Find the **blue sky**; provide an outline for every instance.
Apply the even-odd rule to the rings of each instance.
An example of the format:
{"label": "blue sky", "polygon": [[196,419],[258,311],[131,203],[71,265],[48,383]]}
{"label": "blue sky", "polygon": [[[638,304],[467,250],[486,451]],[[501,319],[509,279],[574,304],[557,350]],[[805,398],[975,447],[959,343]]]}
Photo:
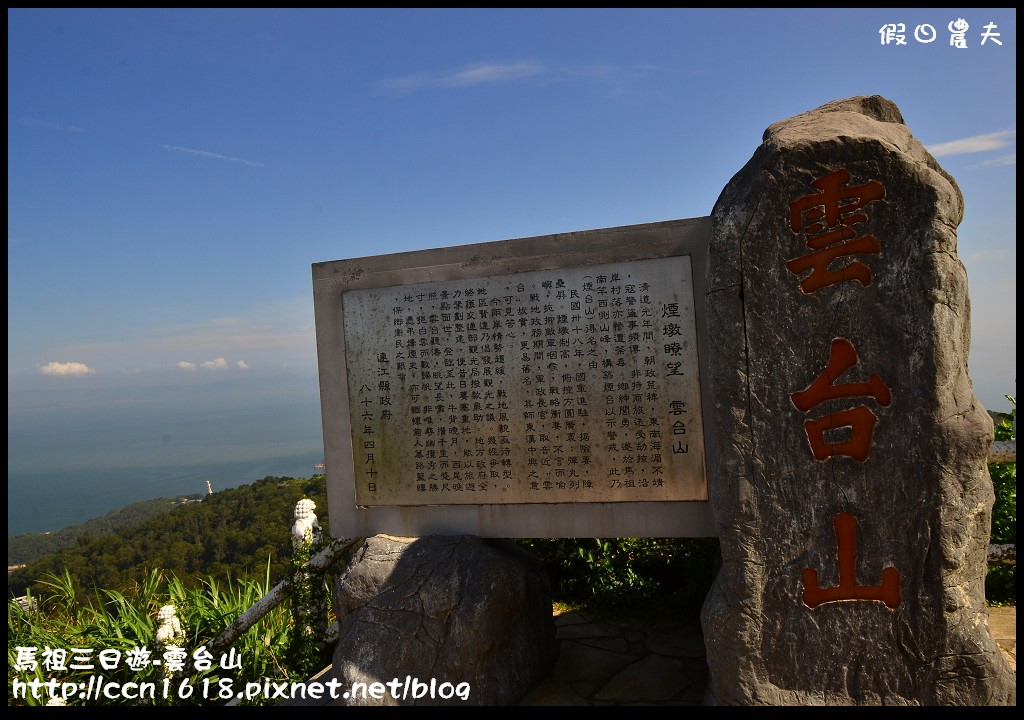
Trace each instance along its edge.
{"label": "blue sky", "polygon": [[[967,205],[958,248],[968,273],[973,308],[972,378],[985,407],[1006,410],[1015,388],[1016,13],[1013,9],[776,10],[8,10],[8,369],[10,427],[95,423],[112,415],[141,422],[168,412],[237,407],[242,415],[301,400],[319,420],[310,267],[314,262],[544,234],[708,215],[720,191],[754,152],[767,125],[837,98],[877,93],[897,102],[910,128],[960,184]],[[903,22],[907,44],[882,45],[880,27]],[[966,49],[951,46],[948,24],[966,20]],[[914,29],[926,23],[938,31],[931,43],[915,41]]]}

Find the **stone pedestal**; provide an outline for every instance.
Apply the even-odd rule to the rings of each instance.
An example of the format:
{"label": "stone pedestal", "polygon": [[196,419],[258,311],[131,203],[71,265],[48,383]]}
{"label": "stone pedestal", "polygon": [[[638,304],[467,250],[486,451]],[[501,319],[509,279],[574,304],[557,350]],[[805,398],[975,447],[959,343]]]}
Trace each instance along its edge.
{"label": "stone pedestal", "polygon": [[334,654],[333,673],[346,691],[355,683],[384,684],[397,680],[396,691],[386,684],[379,698],[355,693],[334,703],[345,705],[515,705],[546,675],[557,656],[547,575],[537,559],[508,541],[463,537],[398,538],[375,535],[357,551],[348,571],[338,582],[333,596],[340,627],[340,638]]}

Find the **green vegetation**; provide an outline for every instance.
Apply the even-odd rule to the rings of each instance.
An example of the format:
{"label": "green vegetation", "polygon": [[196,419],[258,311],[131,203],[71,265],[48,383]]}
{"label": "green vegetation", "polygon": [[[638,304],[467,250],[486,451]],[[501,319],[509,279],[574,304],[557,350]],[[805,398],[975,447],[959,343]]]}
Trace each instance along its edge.
{"label": "green vegetation", "polygon": [[294,583],[291,589],[291,606],[292,626],[288,640],[287,657],[291,667],[299,674],[309,677],[325,665],[321,640],[326,634],[329,602],[329,588],[324,578],[306,570],[306,565],[312,557],[325,547],[322,535],[315,532],[308,541],[294,548],[291,564]]}
{"label": "green vegetation", "polygon": [[[613,539],[544,539],[520,540],[519,544],[539,556],[549,573],[554,600],[565,607],[584,609],[597,614],[615,613],[642,616],[661,611],[668,605],[681,615],[696,616],[713,580],[719,543],[713,539],[680,539],[617,538]],[[1016,462],[989,464],[996,496],[992,514],[991,542],[995,544],[1016,544]],[[986,579],[986,597],[991,604],[1016,604],[1016,566],[992,564]],[[1008,396],[1014,409],[1000,417],[995,429],[996,441],[1015,441],[1016,400]]]}
{"label": "green vegetation", "polygon": [[[73,545],[9,575],[9,591],[14,595],[29,594],[29,603],[8,602],[9,704],[40,704],[40,700],[15,698],[12,680],[47,679],[55,674],[44,668],[16,671],[20,647],[53,648],[83,647],[118,650],[126,657],[134,648],[155,648],[156,612],[164,604],[174,604],[186,635],[179,644],[190,653],[212,639],[311,554],[310,547],[293,554],[289,530],[296,501],[307,496],[321,509],[320,523],[327,528],[324,476],[305,479],[270,477],[149,518],[130,528],[101,536],[98,526],[76,533]],[[696,620],[713,579],[719,551],[716,539],[650,538],[526,539],[518,543],[538,556],[551,577],[553,599],[564,607],[642,619],[672,614],[677,619]],[[329,662],[328,650],[312,640],[313,615],[296,610],[301,605],[325,605],[324,583],[318,579],[298,585],[291,606],[284,603],[231,646],[242,659],[237,668],[196,671],[190,658],[183,673],[168,679],[173,690],[166,704],[225,704],[228,682],[232,698],[247,682],[297,680]],[[992,543],[1016,543],[1016,470],[1013,462],[989,465],[997,499],[992,514]],[[1015,565],[992,565],[986,580],[986,595],[992,604],[1014,604],[1016,599]],[[162,688],[164,669],[150,665],[135,671],[123,661],[117,670],[102,671],[110,682],[154,682]],[[1015,398],[1009,397],[1014,409],[996,424],[996,440],[1015,440]],[[84,683],[96,670],[69,670],[59,674],[63,682]],[[185,680],[194,692],[184,699],[177,690]],[[326,610],[314,614],[318,625]],[[167,500],[152,502],[166,508]]]}
{"label": "green vegetation", "polygon": [[[996,496],[992,514],[991,543],[996,544],[1016,544],[1016,462],[990,463],[989,468]],[[1016,565],[991,564],[986,579],[986,597],[991,604],[1016,604]],[[1015,397],[1007,396],[1013,407],[1009,414],[1000,419],[995,428],[995,440],[1000,441],[1015,441],[1015,429],[1016,405]]]}
{"label": "green vegetation", "polygon": [[[82,535],[77,538],[75,546],[45,557],[8,575],[9,594],[19,597],[30,587],[36,595],[46,590],[39,579],[49,576],[69,576],[77,596],[88,597],[95,587],[121,591],[132,586],[155,567],[179,579],[187,587],[199,585],[202,577],[260,578],[264,575],[269,557],[271,581],[275,584],[288,574],[291,551],[289,530],[296,502],[303,497],[311,497],[321,510],[326,510],[325,476],[319,475],[306,480],[268,476],[261,481],[207,496],[202,502],[189,504],[148,520],[128,530],[101,537]],[[327,519],[324,511],[320,520],[326,531]]]}
{"label": "green vegetation", "polygon": [[[14,681],[59,679],[60,683],[88,684],[90,676],[102,675],[106,683],[155,683],[154,697],[141,705],[222,705],[245,689],[246,682],[300,680],[305,678],[284,665],[290,619],[287,607],[281,605],[233,643],[224,658],[220,652],[213,654],[211,669],[196,671],[193,653],[214,637],[270,589],[269,575],[261,581],[208,578],[193,589],[158,571],[152,571],[126,591],[96,590],[87,599],[80,596],[68,574],[52,577],[42,583],[48,594],[26,609],[15,602],[8,602],[8,705],[44,705],[48,696],[33,699],[31,689],[15,694]],[[176,645],[188,653],[182,671],[172,674],[163,666],[146,663],[133,669],[128,660],[142,648],[150,651],[149,659],[159,659],[169,646],[156,643],[157,611],[165,604],[173,604],[185,635]],[[88,659],[96,669],[47,669],[42,662],[50,658],[44,648],[68,649],[72,647],[93,650]],[[66,704],[134,705],[139,701],[114,695],[99,702],[70,698]],[[117,651],[116,668],[101,667],[100,651]],[[35,659],[36,669],[27,669],[28,661],[18,670],[18,662]],[[17,648],[38,648],[34,654]],[[165,679],[169,685],[165,697],[163,688]]]}
{"label": "green vegetation", "polygon": [[[14,681],[58,679],[62,683],[88,684],[90,677],[101,673],[107,683],[155,683],[155,703],[148,699],[141,704],[222,705],[246,689],[246,683],[300,681],[330,662],[330,648],[312,638],[305,621],[299,629],[293,619],[310,614],[294,612],[303,599],[318,598],[317,633],[328,623],[325,578],[309,577],[298,585],[297,596],[277,607],[223,651],[214,652],[212,667],[196,669],[193,653],[219,634],[294,569],[290,530],[297,500],[310,496],[322,511],[321,523],[326,525],[325,479],[322,475],[307,479],[268,477],[249,486],[226,490],[108,537],[80,537],[75,547],[43,559],[9,578],[9,590],[18,595],[19,586],[29,585],[26,600],[8,602],[9,704],[43,704],[47,696],[35,698],[23,691],[16,697]],[[185,636],[171,642],[186,652],[184,669],[168,676],[166,666],[128,665],[128,658],[140,651],[157,660],[168,647],[156,643],[159,608],[173,604]],[[93,669],[57,669],[43,665],[45,648],[65,649],[90,648]],[[103,650],[118,651],[121,660],[115,669],[100,668],[99,653]],[[103,705],[140,704],[137,700],[116,696],[103,699]],[[17,664],[33,654],[17,648],[36,648],[34,670]],[[262,692],[251,704],[269,704]],[[316,548],[304,548],[302,561]],[[82,698],[72,698],[68,704],[83,704]],[[194,572],[192,562],[203,566]]]}
{"label": "green vegetation", "polygon": [[63,549],[74,546],[79,537],[86,536],[101,537],[136,526],[144,521],[172,510],[182,505],[183,500],[197,500],[203,498],[201,494],[182,496],[176,499],[162,498],[134,503],[97,518],[53,532],[24,534],[8,538],[8,566],[26,564]]}
{"label": "green vegetation", "polygon": [[641,618],[659,615],[668,605],[678,617],[696,617],[713,581],[718,552],[718,539],[662,538],[625,538],[591,539],[537,539],[519,540],[520,544],[538,556],[548,571],[554,600],[566,606],[586,610],[597,615],[612,613]]}

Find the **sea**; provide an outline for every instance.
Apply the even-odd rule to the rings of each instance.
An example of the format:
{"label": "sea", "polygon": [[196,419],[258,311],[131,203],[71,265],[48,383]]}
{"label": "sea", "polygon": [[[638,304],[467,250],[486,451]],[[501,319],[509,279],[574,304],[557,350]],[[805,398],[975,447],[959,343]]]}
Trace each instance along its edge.
{"label": "sea", "polygon": [[319,471],[313,466],[324,461],[320,450],[288,456],[203,465],[104,469],[72,469],[13,472],[9,474],[8,489],[9,506],[8,536],[29,533],[51,532],[101,516],[132,503],[156,498],[207,493],[207,480],[214,491],[245,485],[269,476],[308,477]]}
{"label": "sea", "polygon": [[8,457],[8,536],[55,531],[99,516],[137,501],[207,492],[207,481],[215,492],[254,482],[268,476],[309,477],[317,472],[315,466],[324,461],[319,396],[315,380],[272,394],[262,385],[167,389],[165,396],[152,401],[155,391],[147,389],[143,401],[133,396],[99,396],[100,402],[85,402],[96,398],[63,393],[50,411],[43,403],[9,393]]}

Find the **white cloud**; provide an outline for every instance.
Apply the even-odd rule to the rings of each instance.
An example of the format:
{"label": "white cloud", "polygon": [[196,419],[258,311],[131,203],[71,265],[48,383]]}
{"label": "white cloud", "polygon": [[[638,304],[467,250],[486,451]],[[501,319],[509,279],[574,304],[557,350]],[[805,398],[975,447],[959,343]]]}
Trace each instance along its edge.
{"label": "white cloud", "polygon": [[74,133],[83,133],[88,132],[84,129],[74,125],[66,126],[55,122],[27,117],[22,117],[18,119],[23,126],[42,128],[60,131],[66,131]]}
{"label": "white cloud", "polygon": [[545,74],[544,65],[531,60],[524,60],[510,63],[482,63],[465,66],[451,71],[436,73],[420,73],[384,80],[378,86],[385,94],[404,95],[429,89],[448,88],[465,88],[499,82],[506,82]]}
{"label": "white cloud", "polygon": [[1001,261],[1009,259],[1009,252],[1005,249],[995,249],[993,250],[984,250],[971,253],[966,257],[970,261]]}
{"label": "white cloud", "polygon": [[[180,371],[199,370],[199,362],[220,357],[235,359],[224,361],[230,369],[237,370],[237,359],[243,358],[249,366],[247,372],[268,371],[283,362],[308,370],[316,368],[316,340],[313,328],[307,326],[313,314],[311,297],[301,297],[283,299],[257,306],[238,316],[217,316],[198,321],[171,325],[154,325],[140,332],[131,332],[130,337],[99,343],[84,343],[61,346],[50,351],[51,357],[78,358],[96,367],[139,367],[146,374],[171,367]],[[223,372],[202,373],[208,378],[223,377]],[[177,313],[177,308],[170,308],[166,314]],[[177,364],[176,358],[186,364]]]}
{"label": "white cloud", "polygon": [[935,157],[991,151],[1007,148],[1015,138],[1015,128],[1001,131],[983,134],[928,146],[929,152]]}
{"label": "white cloud", "polygon": [[39,367],[40,372],[45,375],[66,376],[76,376],[96,373],[96,371],[83,363],[77,362],[69,362],[65,363],[55,362],[51,362],[46,365]]}
{"label": "white cloud", "polygon": [[124,368],[121,372],[126,375],[137,375],[141,374],[141,370],[138,368]]}
{"label": "white cloud", "polygon": [[23,125],[58,130],[64,130],[63,126],[57,123],[31,118],[23,117],[19,119]]}
{"label": "white cloud", "polygon": [[200,364],[201,368],[210,370],[215,369],[226,369],[228,366],[224,357],[219,357],[211,361],[206,361]]}
{"label": "white cloud", "polygon": [[987,160],[979,164],[978,167],[994,167],[1016,165],[1016,158],[1015,153],[1011,154]]}
{"label": "white cloud", "polygon": [[245,324],[245,320],[239,317],[224,316],[222,317],[214,318],[208,322],[213,326],[222,327],[237,327]]}
{"label": "white cloud", "polygon": [[233,162],[255,167],[264,167],[263,163],[248,160],[207,151],[163,144],[159,146],[168,151],[175,152],[183,152],[198,157],[222,160]]}
{"label": "white cloud", "polygon": [[469,87],[497,82],[505,82],[538,75],[544,72],[543,66],[533,61],[524,61],[510,64],[479,64],[468,66],[462,69],[438,78],[439,86],[456,88]]}
{"label": "white cloud", "polygon": [[242,370],[246,370],[249,368],[249,364],[244,360],[238,360],[236,364],[238,368]]}
{"label": "white cloud", "polygon": [[617,95],[629,86],[630,81],[657,72],[661,68],[651,65],[639,65],[621,66],[604,63],[576,66],[549,66],[534,60],[526,59],[507,63],[478,63],[443,72],[417,73],[384,80],[378,83],[378,91],[385,95],[402,96],[427,90],[472,88],[484,85],[529,80],[534,84],[546,84],[575,81],[593,81],[610,88]]}

